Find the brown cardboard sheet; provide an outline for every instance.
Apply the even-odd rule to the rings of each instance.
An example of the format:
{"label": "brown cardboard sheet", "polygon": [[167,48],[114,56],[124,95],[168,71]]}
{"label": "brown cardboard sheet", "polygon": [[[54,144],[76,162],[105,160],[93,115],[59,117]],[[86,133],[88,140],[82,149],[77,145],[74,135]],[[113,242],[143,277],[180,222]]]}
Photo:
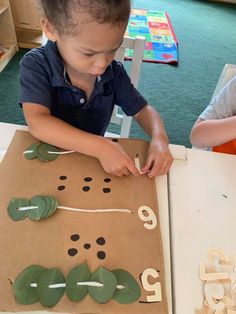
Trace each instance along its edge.
{"label": "brown cardboard sheet", "polygon": [[[131,175],[121,178],[110,176],[104,172],[100,164],[97,160],[78,153],[59,156],[55,161],[43,162],[37,159],[27,160],[23,157],[23,152],[28,146],[37,141],[26,131],[17,131],[0,166],[0,311],[27,311],[46,310],[56,312],[71,313],[128,314],[132,313],[163,314],[168,313],[167,308],[164,277],[162,246],[157,202],[154,181],[143,175],[137,178]],[[141,298],[130,305],[122,305],[113,300],[105,304],[97,304],[88,294],[82,301],[77,303],[70,301],[66,295],[52,308],[46,309],[39,303],[31,305],[21,305],[16,303],[12,291],[12,283],[18,274],[25,268],[33,264],[37,264],[48,268],[57,267],[62,271],[65,277],[73,267],[86,261],[91,272],[95,271],[97,267],[103,266],[110,270],[121,268],[131,273],[140,285],[141,291]],[[132,209],[132,214],[115,212],[93,213],[86,213],[75,212],[59,209],[48,219],[40,221],[32,221],[27,218],[17,222],[10,219],[7,212],[7,206],[12,197],[31,198],[35,195],[52,195],[64,206],[83,209]],[[147,281],[152,286],[158,282],[161,286],[162,300],[158,302],[148,302],[147,296],[153,295],[155,291],[145,291],[141,279],[141,274],[148,268],[158,271],[159,278],[148,276]],[[119,142],[133,159],[139,154],[141,165],[144,161],[148,146],[146,142],[139,140],[119,140]],[[152,209],[157,219],[157,226],[153,229],[147,229],[138,214],[138,208],[145,205]],[[105,238],[105,244],[101,246],[95,241],[100,237]],[[68,253],[71,248],[77,249],[77,254],[71,257]],[[79,234],[79,241],[71,241],[72,234]],[[99,251],[105,252],[105,259],[100,259],[97,255]],[[87,177],[91,178],[89,182],[85,181]]]}

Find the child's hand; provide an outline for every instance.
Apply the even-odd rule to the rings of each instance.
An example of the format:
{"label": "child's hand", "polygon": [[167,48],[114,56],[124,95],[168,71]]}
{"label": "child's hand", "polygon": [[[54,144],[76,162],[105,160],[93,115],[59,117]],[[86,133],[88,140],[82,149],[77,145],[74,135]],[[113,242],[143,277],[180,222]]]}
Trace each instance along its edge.
{"label": "child's hand", "polygon": [[160,140],[156,141],[153,140],[150,144],[148,152],[148,154],[145,166],[141,169],[142,172],[146,172],[146,171],[150,170],[147,175],[151,178],[156,176],[163,175],[167,173],[172,163],[173,159],[168,146],[168,142]]}
{"label": "child's hand", "polygon": [[98,154],[98,158],[100,161],[103,168],[107,173],[120,177],[128,175],[131,173],[136,176],[140,175],[132,160],[131,159],[126,153],[120,145],[112,141],[108,140],[107,139],[103,146],[102,144],[100,153]]}

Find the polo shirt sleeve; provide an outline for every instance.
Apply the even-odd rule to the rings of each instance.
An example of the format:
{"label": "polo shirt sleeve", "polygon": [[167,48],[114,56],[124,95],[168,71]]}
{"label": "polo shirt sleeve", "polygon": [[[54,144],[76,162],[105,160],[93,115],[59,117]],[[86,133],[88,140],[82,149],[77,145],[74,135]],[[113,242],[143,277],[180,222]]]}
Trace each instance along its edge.
{"label": "polo shirt sleeve", "polygon": [[203,120],[216,119],[221,119],[229,117],[236,115],[236,76],[235,76],[227,83],[224,86],[202,113],[199,118]]}
{"label": "polo shirt sleeve", "polygon": [[23,58],[20,64],[20,96],[18,101],[20,105],[23,103],[28,102],[42,105],[46,107],[50,110],[52,101],[50,78],[49,74],[47,70],[46,61],[42,53],[34,49],[26,54]]}
{"label": "polo shirt sleeve", "polygon": [[121,107],[125,114],[129,116],[133,116],[134,115],[144,108],[147,104],[146,100],[133,85],[124,67],[121,63],[117,62],[116,61],[115,66],[115,104]]}

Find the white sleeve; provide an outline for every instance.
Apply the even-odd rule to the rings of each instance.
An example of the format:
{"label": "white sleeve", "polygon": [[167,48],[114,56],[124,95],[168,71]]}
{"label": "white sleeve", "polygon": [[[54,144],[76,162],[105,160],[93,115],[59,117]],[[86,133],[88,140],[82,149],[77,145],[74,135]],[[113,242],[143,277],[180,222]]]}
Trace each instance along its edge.
{"label": "white sleeve", "polygon": [[215,119],[221,119],[229,117],[236,115],[236,76],[234,76],[221,90],[213,99],[209,105],[206,108],[199,117],[199,118],[204,120]]}

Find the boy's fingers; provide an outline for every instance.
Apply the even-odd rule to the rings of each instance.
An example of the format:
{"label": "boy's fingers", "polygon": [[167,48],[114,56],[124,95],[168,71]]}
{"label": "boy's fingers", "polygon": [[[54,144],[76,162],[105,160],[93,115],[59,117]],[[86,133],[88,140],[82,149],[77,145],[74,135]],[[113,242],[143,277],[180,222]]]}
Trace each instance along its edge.
{"label": "boy's fingers", "polygon": [[154,167],[153,168],[148,175],[150,177],[152,177],[166,174],[168,171],[171,165],[172,161],[172,159],[164,159],[162,163],[157,166],[157,165]]}
{"label": "boy's fingers", "polygon": [[131,162],[127,164],[127,168],[133,175],[137,176],[141,175],[140,174],[138,170],[135,166],[133,162],[131,160]]}
{"label": "boy's fingers", "polygon": [[153,165],[153,166],[148,174],[148,177],[154,177],[158,175],[159,175],[160,172],[163,166],[164,162],[163,160],[158,160],[158,162],[156,161]]}
{"label": "boy's fingers", "polygon": [[171,159],[169,160],[168,160],[164,162],[162,168],[160,170],[159,175],[163,175],[167,173],[169,170],[172,163],[172,159]]}
{"label": "boy's fingers", "polygon": [[123,177],[124,175],[122,171],[118,171],[114,173],[114,175],[119,177]]}
{"label": "boy's fingers", "polygon": [[129,172],[128,168],[126,168],[122,169],[123,176],[124,174],[126,176],[130,174],[130,170]]}
{"label": "boy's fingers", "polygon": [[152,169],[153,165],[153,161],[151,158],[147,160],[145,166],[141,168],[142,173],[143,172],[150,171]]}

